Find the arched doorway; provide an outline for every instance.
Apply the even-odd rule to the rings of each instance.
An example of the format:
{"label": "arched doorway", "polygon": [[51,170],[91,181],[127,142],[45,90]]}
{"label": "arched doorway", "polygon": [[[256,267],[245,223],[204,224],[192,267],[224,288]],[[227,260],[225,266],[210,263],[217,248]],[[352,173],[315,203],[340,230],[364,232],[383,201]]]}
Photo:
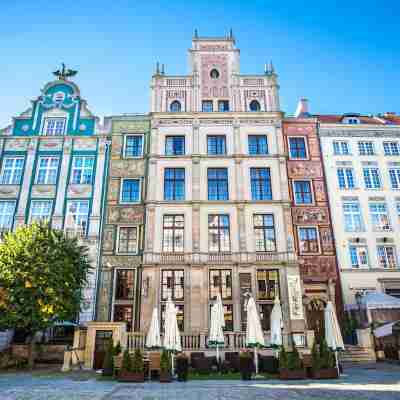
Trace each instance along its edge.
{"label": "arched doorway", "polygon": [[315,336],[315,340],[319,343],[321,338],[325,337],[324,320],[324,311],[326,303],[320,299],[311,299],[307,306],[306,311],[307,317],[308,329],[314,330]]}

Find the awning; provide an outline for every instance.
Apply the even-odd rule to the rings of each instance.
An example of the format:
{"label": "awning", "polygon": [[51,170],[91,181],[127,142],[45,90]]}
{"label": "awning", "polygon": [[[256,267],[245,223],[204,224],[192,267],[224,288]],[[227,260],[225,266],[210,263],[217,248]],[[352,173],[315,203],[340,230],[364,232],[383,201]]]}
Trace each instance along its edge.
{"label": "awning", "polygon": [[375,337],[379,338],[382,337],[389,336],[393,334],[393,329],[394,325],[400,322],[400,320],[394,322],[388,323],[377,328],[373,331]]}
{"label": "awning", "polygon": [[391,309],[400,308],[400,299],[383,293],[371,292],[364,295],[361,299],[361,307],[366,308],[370,310],[375,309]]}

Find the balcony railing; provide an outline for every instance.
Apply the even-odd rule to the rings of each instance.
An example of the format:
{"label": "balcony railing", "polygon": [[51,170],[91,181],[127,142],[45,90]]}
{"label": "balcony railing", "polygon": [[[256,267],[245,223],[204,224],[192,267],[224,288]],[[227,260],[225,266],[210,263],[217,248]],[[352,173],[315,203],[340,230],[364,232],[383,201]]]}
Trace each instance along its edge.
{"label": "balcony railing", "polygon": [[297,261],[297,255],[291,252],[259,253],[239,252],[237,253],[180,253],[144,253],[144,264],[161,264],[165,265],[178,264],[208,264],[219,265],[235,263],[261,263],[263,264],[268,263],[272,264],[281,263],[292,263]]}

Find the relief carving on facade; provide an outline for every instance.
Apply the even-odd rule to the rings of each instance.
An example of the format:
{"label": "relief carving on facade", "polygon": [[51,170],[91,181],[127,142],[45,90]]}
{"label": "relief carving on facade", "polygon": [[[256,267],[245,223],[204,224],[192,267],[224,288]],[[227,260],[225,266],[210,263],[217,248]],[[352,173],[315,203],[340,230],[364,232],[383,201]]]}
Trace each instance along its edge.
{"label": "relief carving on facade", "polygon": [[75,138],[73,144],[74,150],[83,150],[88,151],[86,150],[96,151],[97,147],[97,139],[95,138]]}
{"label": "relief carving on facade", "polygon": [[5,144],[4,151],[26,151],[28,147],[29,143],[29,139],[16,138],[14,139],[6,139]]}
{"label": "relief carving on facade", "polygon": [[55,139],[41,139],[39,143],[39,148],[40,150],[55,151],[62,151],[62,146],[63,144],[62,139],[57,139],[59,138]]}
{"label": "relief carving on facade", "polygon": [[19,185],[0,185],[0,194],[2,197],[11,198],[16,198],[18,197],[19,189],[20,188]]}
{"label": "relief carving on facade", "polygon": [[288,294],[290,314],[290,320],[299,320],[304,319],[303,308],[302,297],[302,293],[300,280],[300,276],[287,275],[288,289]]}
{"label": "relief carving on facade", "polygon": [[88,184],[70,184],[68,187],[67,194],[68,198],[87,198],[91,197],[92,193],[92,185]]}
{"label": "relief carving on facade", "polygon": [[294,179],[307,177],[308,178],[322,178],[322,167],[320,162],[310,161],[288,161],[288,177]]}
{"label": "relief carving on facade", "polygon": [[31,196],[34,197],[55,197],[56,195],[56,186],[54,185],[33,185],[32,187],[32,191]]}
{"label": "relief carving on facade", "polygon": [[286,125],[286,134],[289,135],[309,135],[313,134],[316,135],[316,130],[315,132],[314,126],[308,125],[307,126],[301,125]]}
{"label": "relief carving on facade", "polygon": [[331,231],[330,227],[320,227],[319,229],[322,246],[324,253],[333,253],[334,251],[334,247],[332,231]]}
{"label": "relief carving on facade", "polygon": [[315,180],[317,181],[313,181],[314,190],[315,194],[315,200],[318,202],[325,202],[327,201],[325,187],[324,182],[320,180]]}
{"label": "relief carving on facade", "polygon": [[300,272],[303,277],[326,280],[337,277],[336,266],[336,260],[335,256],[317,256],[303,256],[299,257]]}
{"label": "relief carving on facade", "polygon": [[327,208],[323,207],[293,207],[293,219],[295,224],[325,224],[329,223],[329,213]]}
{"label": "relief carving on facade", "polygon": [[111,166],[110,177],[139,177],[144,175],[144,159],[135,159],[133,163],[132,160],[113,160]]}
{"label": "relief carving on facade", "polygon": [[139,206],[114,206],[109,209],[108,218],[108,223],[127,223],[136,225],[140,225],[144,223],[144,214],[143,207]]}
{"label": "relief carving on facade", "polygon": [[110,226],[104,229],[103,236],[103,241],[102,246],[104,251],[109,252],[113,251],[114,247],[114,227]]}
{"label": "relief carving on facade", "polygon": [[309,138],[308,143],[310,156],[313,157],[319,157],[320,155],[320,150],[318,138],[314,136],[310,137]]}

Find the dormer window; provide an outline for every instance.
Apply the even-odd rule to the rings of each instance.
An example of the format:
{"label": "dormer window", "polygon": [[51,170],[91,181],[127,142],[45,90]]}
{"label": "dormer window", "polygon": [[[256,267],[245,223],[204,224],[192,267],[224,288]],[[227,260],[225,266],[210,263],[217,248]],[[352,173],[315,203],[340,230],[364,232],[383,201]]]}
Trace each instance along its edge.
{"label": "dormer window", "polygon": [[213,79],[218,79],[220,75],[218,70],[214,68],[214,70],[213,68],[210,72],[210,77]]}
{"label": "dormer window", "polygon": [[354,117],[347,117],[343,119],[343,123],[348,124],[359,124],[360,122],[360,120],[358,118]]}
{"label": "dormer window", "polygon": [[178,101],[177,100],[173,101],[170,105],[170,112],[180,112],[181,110],[181,103]]}
{"label": "dormer window", "polygon": [[63,135],[65,134],[66,120],[65,118],[46,118],[44,122],[43,130],[42,134],[48,136],[54,136]]}

